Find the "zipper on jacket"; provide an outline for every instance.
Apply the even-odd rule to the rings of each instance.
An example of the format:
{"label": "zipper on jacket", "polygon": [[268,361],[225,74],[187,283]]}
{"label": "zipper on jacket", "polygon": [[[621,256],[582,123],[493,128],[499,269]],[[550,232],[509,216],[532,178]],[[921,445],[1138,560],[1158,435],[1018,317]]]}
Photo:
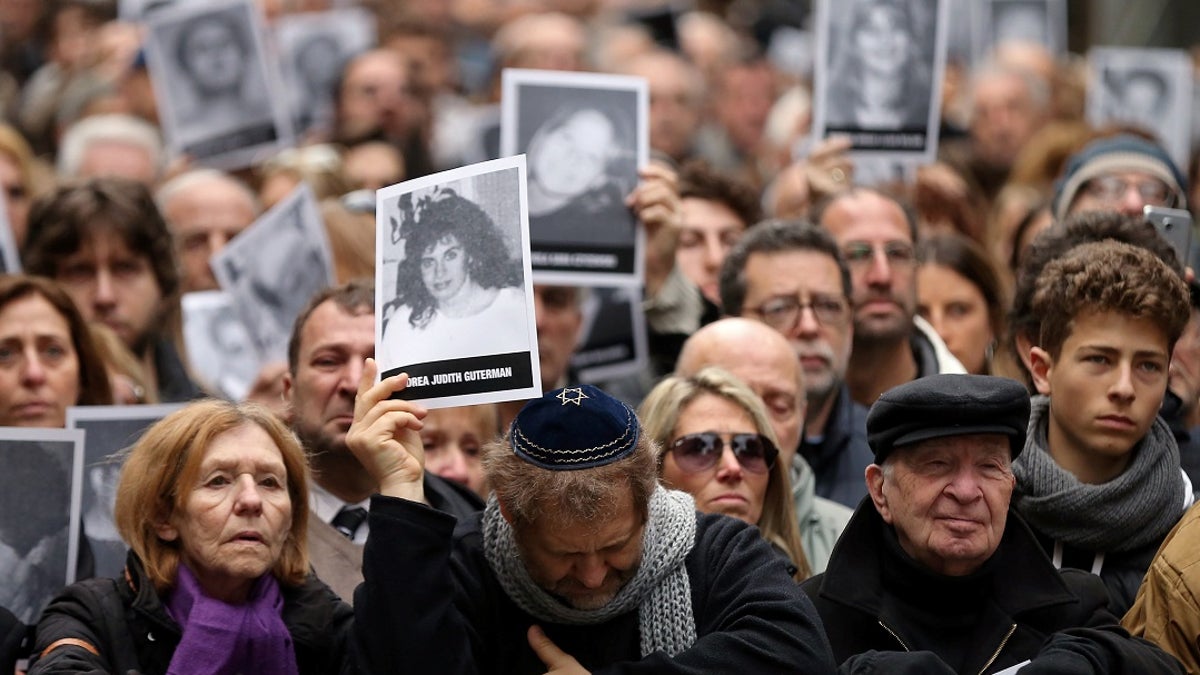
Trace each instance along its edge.
{"label": "zipper on jacket", "polygon": [[[898,634],[885,624],[882,620],[878,620],[878,624],[894,638],[903,648],[907,652],[911,652],[910,648],[907,645],[899,636]],[[1015,629],[1015,624],[1013,628]]]}
{"label": "zipper on jacket", "polygon": [[999,645],[993,653],[989,660],[984,664],[983,668],[979,671],[979,675],[983,675],[997,658],[1017,628],[1017,624],[1013,623]]}

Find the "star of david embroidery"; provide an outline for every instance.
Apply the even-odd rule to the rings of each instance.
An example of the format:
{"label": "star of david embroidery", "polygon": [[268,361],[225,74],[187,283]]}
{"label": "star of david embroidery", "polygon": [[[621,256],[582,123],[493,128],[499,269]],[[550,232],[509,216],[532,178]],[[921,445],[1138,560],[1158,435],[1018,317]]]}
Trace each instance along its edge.
{"label": "star of david embroidery", "polygon": [[575,387],[571,388],[564,388],[557,396],[564,406],[570,403],[580,406],[583,399],[590,398],[583,392],[581,388]]}

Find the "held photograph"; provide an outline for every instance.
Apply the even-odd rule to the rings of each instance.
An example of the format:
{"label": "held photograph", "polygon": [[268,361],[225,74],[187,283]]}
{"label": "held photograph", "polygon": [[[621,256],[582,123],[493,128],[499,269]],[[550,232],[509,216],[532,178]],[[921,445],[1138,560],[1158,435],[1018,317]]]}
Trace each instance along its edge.
{"label": "held photograph", "polygon": [[648,89],[644,78],[614,75],[506,69],[502,75],[500,155],[507,156],[523,153],[527,156],[530,233],[533,271],[539,282],[574,285],[636,283],[642,280],[640,262],[645,238],[625,200],[638,182],[638,169],[648,161]]}
{"label": "held photograph", "polygon": [[851,153],[933,161],[936,155],[940,116],[941,84],[945,67],[949,0],[822,0],[817,6],[813,142],[835,135],[851,138]]}
{"label": "held photograph", "polygon": [[166,141],[174,155],[184,155],[197,163],[225,169],[242,168],[292,145],[294,138],[286,96],[282,96],[278,62],[263,44],[260,13],[251,0],[223,0],[201,3],[179,3],[151,14],[147,20],[146,59]]}
{"label": "held photograph", "polygon": [[382,378],[404,371],[410,375],[410,385],[399,395],[434,408],[532,398],[541,394],[529,250],[529,231],[525,186],[525,156],[516,156],[471,165],[383,188],[378,193],[376,268],[376,353]]}

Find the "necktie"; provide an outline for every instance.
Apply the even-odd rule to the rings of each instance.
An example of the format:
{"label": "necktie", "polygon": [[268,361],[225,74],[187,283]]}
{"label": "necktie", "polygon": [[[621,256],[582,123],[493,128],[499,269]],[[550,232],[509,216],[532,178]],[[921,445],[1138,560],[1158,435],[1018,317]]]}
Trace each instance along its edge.
{"label": "necktie", "polygon": [[353,540],[355,533],[359,527],[365,520],[367,516],[367,510],[362,507],[343,506],[333,519],[331,523],[334,528],[349,539]]}

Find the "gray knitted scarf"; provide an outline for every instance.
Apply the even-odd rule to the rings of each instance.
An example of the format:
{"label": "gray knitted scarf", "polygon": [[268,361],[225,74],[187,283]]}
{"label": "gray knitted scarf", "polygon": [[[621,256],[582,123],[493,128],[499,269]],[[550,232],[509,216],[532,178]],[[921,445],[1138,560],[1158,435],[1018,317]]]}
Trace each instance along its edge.
{"label": "gray knitted scarf", "polygon": [[1050,398],[1034,396],[1025,449],[1012,465],[1017,479],[1015,506],[1032,527],[1057,541],[1092,552],[1120,552],[1134,550],[1161,539],[1179,519],[1184,503],[1184,488],[1177,445],[1166,423],[1158,417],[1144,439],[1134,448],[1132,461],[1120,476],[1100,485],[1084,484],[1054,462],[1046,449]]}
{"label": "gray knitted scarf", "polygon": [[637,608],[639,613],[640,643],[643,657],[660,650],[672,656],[691,646],[697,638],[692,605],[689,579],[684,562],[695,543],[696,523],[695,503],[689,494],[658,487],[652,495],[649,505],[649,517],[644,533],[641,563],[636,573],[603,609],[581,610],[570,607],[541,588],[533,581],[521,559],[511,528],[503,518],[494,494],[489,500],[483,515],[483,541],[486,558],[506,593],[520,608],[542,621],[572,625],[588,625],[602,623]]}

